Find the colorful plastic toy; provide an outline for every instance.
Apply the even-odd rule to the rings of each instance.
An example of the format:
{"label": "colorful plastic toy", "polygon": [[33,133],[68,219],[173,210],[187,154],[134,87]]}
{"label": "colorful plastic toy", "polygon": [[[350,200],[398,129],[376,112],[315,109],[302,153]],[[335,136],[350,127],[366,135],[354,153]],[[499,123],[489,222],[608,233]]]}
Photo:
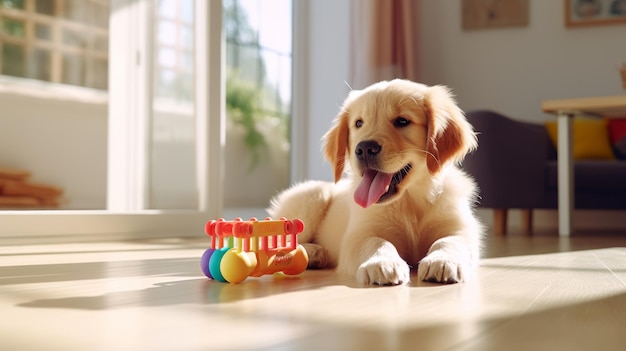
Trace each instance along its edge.
{"label": "colorful plastic toy", "polygon": [[297,235],[304,230],[304,224],[300,219],[289,220],[285,218],[274,220],[268,217],[264,220],[259,220],[252,218],[248,221],[243,221],[240,217],[230,222],[222,219],[208,221],[205,226],[205,233],[211,237],[211,248],[207,249],[202,256],[200,265],[203,273],[208,277],[223,282],[238,283],[250,276],[257,277],[267,274],[282,272],[288,275],[296,275],[301,273],[306,269],[308,262],[308,257],[304,248],[298,244]]}

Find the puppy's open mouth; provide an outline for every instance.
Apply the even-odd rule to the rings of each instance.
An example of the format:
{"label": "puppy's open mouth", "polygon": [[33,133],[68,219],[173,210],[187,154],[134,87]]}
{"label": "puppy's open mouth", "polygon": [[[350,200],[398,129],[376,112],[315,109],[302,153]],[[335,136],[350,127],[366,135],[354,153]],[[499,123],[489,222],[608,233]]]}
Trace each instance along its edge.
{"label": "puppy's open mouth", "polygon": [[369,168],[363,171],[362,178],[360,183],[354,193],[354,199],[357,204],[364,208],[366,208],[375,203],[381,203],[387,200],[397,193],[398,189],[398,185],[402,182],[406,175],[410,172],[412,165],[408,164],[399,171],[395,173],[386,173]]}

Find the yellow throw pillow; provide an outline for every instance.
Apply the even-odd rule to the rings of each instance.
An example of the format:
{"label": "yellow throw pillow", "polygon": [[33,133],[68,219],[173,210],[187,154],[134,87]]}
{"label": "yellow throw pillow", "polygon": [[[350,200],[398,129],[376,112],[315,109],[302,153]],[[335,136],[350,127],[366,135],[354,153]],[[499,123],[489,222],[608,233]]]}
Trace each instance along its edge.
{"label": "yellow throw pillow", "polygon": [[[573,155],[574,159],[615,159],[609,140],[607,124],[606,119],[596,118],[584,118],[578,117],[573,119]],[[557,121],[550,121],[545,123],[546,129],[553,144],[558,148],[557,125]]]}

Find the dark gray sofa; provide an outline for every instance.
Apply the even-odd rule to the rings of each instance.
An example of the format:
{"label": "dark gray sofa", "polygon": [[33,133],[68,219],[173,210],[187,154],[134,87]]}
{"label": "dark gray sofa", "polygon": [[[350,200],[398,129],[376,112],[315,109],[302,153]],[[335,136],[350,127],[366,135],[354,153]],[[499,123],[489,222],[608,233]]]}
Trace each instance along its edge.
{"label": "dark gray sofa", "polygon": [[[508,209],[522,209],[524,230],[530,233],[532,229],[532,209],[550,209],[557,208],[557,174],[556,151],[549,138],[544,125],[515,120],[492,111],[470,111],[465,115],[478,133],[479,147],[475,152],[467,156],[462,167],[475,178],[480,189],[479,207],[494,209],[494,232],[498,234],[506,234]],[[574,167],[575,209],[626,209],[626,160],[575,160]]]}

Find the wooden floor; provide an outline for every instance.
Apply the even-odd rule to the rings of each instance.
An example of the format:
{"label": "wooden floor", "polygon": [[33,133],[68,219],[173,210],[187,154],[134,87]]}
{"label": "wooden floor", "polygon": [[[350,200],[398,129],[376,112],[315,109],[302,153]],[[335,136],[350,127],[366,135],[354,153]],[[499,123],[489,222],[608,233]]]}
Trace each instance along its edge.
{"label": "wooden floor", "polygon": [[163,240],[132,242],[0,246],[0,350],[419,350],[624,350],[626,343],[626,234],[587,233],[564,240],[550,233],[528,238],[518,235],[488,240],[478,279],[470,283],[443,286],[418,282],[406,286],[367,288],[357,286],[351,278],[339,276],[331,271],[308,271],[298,277],[274,276],[251,278],[238,285],[210,281],[199,270],[199,258],[207,245],[207,240]]}

